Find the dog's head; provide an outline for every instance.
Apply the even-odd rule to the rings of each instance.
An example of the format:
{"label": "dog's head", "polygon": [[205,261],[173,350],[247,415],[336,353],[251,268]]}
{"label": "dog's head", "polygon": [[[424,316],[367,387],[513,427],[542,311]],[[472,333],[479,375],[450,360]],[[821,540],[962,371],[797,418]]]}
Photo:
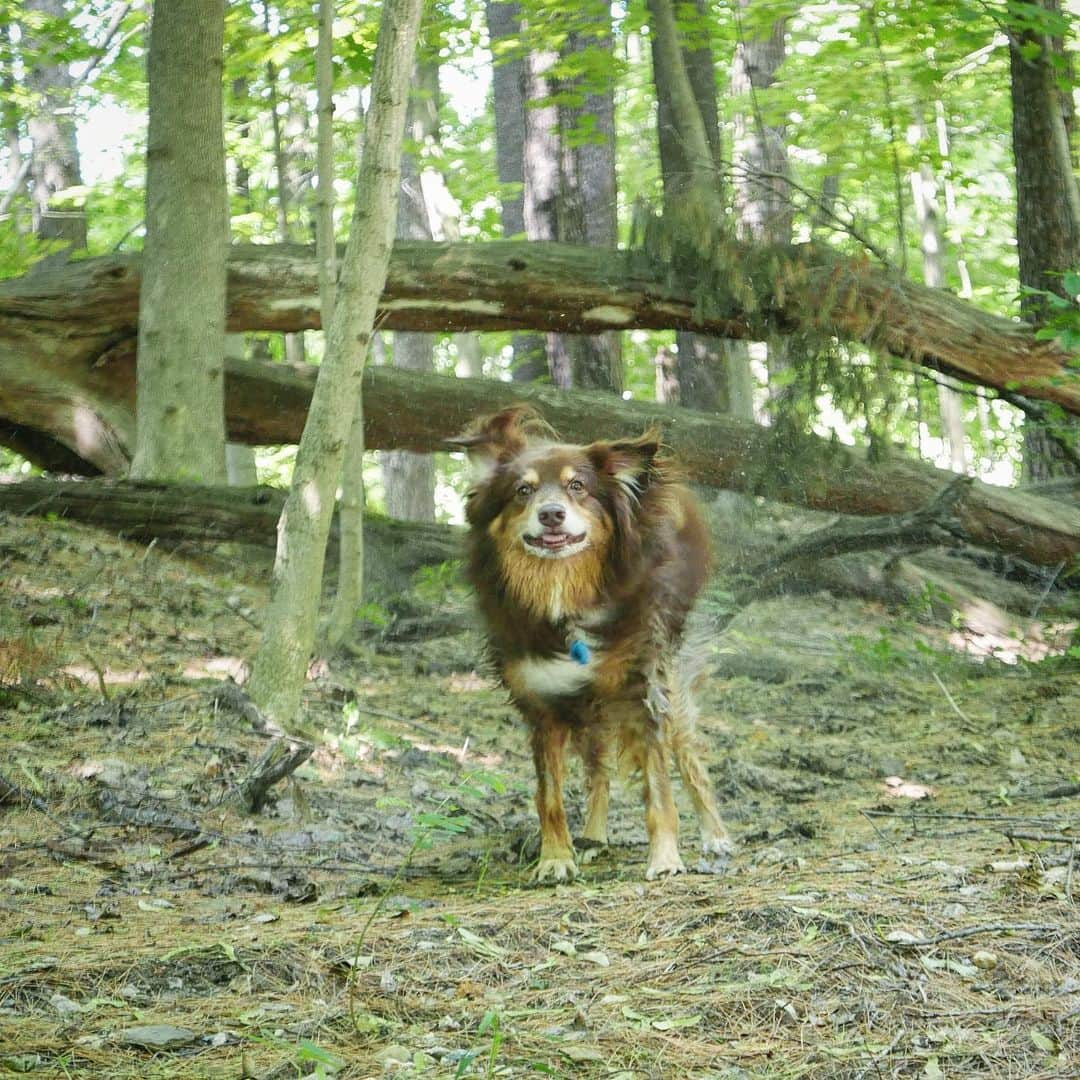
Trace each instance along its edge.
{"label": "dog's head", "polygon": [[473,529],[483,529],[506,552],[524,552],[539,559],[571,559],[589,549],[604,558],[614,543],[624,550],[634,532],[634,523],[646,492],[659,476],[656,459],[659,448],[659,434],[653,429],[638,438],[578,446],[559,442],[556,434],[530,406],[516,406],[476,422],[450,444],[466,448],[479,473],[468,495],[466,513]]}

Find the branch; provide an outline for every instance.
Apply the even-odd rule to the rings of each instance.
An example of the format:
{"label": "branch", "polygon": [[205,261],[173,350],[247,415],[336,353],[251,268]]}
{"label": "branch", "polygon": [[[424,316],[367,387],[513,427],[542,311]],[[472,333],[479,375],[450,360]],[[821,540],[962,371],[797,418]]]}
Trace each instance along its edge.
{"label": "branch", "polygon": [[736,575],[729,610],[717,619],[714,630],[725,629],[740,609],[761,598],[781,592],[786,582],[797,576],[806,563],[857,552],[901,546],[910,549],[959,544],[967,538],[957,510],[961,502],[970,491],[974,481],[966,477],[957,477],[924,506],[911,512],[878,517],[865,524],[839,521],[798,539]]}

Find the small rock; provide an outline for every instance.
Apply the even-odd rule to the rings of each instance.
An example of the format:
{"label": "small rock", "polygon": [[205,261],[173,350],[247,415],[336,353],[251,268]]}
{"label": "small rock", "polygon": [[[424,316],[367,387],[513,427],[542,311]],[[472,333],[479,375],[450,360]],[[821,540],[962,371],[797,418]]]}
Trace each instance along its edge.
{"label": "small rock", "polygon": [[392,1044],[375,1053],[375,1058],[386,1067],[394,1068],[411,1065],[413,1057],[412,1051],[400,1045]]}
{"label": "small rock", "polygon": [[165,1024],[158,1025],[144,1025],[120,1030],[116,1035],[117,1041],[127,1045],[153,1049],[173,1049],[188,1045],[196,1040],[198,1034],[188,1029]]}
{"label": "small rock", "polygon": [[54,993],[50,999],[50,1004],[56,1011],[62,1015],[71,1015],[82,1011],[82,1006],[73,1000],[60,993]]}
{"label": "small rock", "polygon": [[974,953],[971,958],[972,964],[977,968],[984,970],[992,970],[998,965],[998,958],[994,952],[986,950],[979,950]]}

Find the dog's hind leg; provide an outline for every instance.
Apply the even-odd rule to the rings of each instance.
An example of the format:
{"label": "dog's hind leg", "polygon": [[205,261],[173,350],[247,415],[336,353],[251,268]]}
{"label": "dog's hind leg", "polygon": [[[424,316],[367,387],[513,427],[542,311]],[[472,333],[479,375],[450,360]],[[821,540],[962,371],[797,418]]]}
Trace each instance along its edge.
{"label": "dog's hind leg", "polygon": [[538,881],[561,881],[575,878],[577,871],[572,843],[567,823],[562,791],[565,773],[565,752],[569,734],[569,728],[548,715],[530,717],[532,751],[537,777],[536,801],[541,833],[541,848],[539,862],[533,876]]}
{"label": "dog's hind leg", "polygon": [[641,772],[645,810],[645,820],[649,843],[649,858],[646,873],[647,881],[659,876],[680,874],[686,870],[678,851],[678,813],[673,796],[669,772],[669,753],[663,729],[664,718],[644,700],[620,704],[617,708],[619,734],[626,765]]}
{"label": "dog's hind leg", "polygon": [[682,674],[677,672],[672,679],[668,692],[667,732],[669,744],[682,780],[690,794],[700,822],[703,858],[697,869],[709,872],[718,872],[724,869],[733,849],[732,843],[716,806],[712,785],[705,767],[699,755],[696,730],[697,710],[690,691]]}

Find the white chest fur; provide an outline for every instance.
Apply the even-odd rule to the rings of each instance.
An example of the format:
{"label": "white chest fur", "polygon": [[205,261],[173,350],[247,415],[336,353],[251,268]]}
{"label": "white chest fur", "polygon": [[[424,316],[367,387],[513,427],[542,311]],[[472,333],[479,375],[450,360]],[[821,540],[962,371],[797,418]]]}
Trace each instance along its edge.
{"label": "white chest fur", "polygon": [[592,681],[595,671],[595,655],[584,665],[568,657],[557,657],[548,659],[530,658],[517,662],[515,675],[531,693],[544,697],[567,696],[580,692]]}

